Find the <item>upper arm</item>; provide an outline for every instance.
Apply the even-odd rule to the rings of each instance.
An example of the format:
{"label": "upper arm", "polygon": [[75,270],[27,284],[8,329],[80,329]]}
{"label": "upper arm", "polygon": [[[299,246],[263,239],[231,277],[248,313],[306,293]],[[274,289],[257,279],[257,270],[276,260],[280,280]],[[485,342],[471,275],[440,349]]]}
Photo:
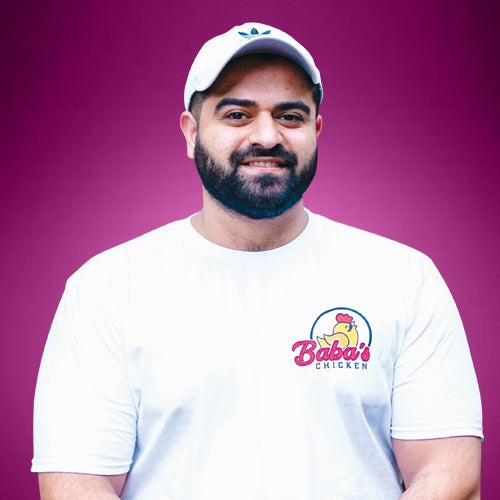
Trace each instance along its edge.
{"label": "upper arm", "polygon": [[393,439],[393,448],[397,463],[405,484],[408,490],[404,498],[415,498],[472,499],[479,498],[481,455],[481,442],[479,438],[466,436],[436,439],[414,440],[405,440]]}
{"label": "upper arm", "polygon": [[42,500],[58,500],[75,499],[110,500],[119,498],[125,482],[127,474],[104,476],[85,474],[52,472],[50,473],[39,473],[39,479],[40,495]]}
{"label": "upper arm", "polygon": [[[36,387],[34,410],[34,454],[32,471],[37,472],[67,471],[107,475],[125,474],[131,464],[135,445],[137,407],[128,377],[128,360],[122,332],[118,319],[119,312],[102,272],[94,271],[99,278],[77,275],[74,279],[70,279],[55,316],[43,355]],[[91,278],[97,282],[88,284]]]}
{"label": "upper arm", "polygon": [[464,329],[458,311],[451,295],[444,281],[433,264],[425,275],[418,292],[412,301],[404,329],[404,333],[397,338],[399,342],[394,364],[394,374],[392,392],[392,409],[391,436],[398,439],[415,440],[443,437],[449,435],[482,437],[482,418],[480,393]]}

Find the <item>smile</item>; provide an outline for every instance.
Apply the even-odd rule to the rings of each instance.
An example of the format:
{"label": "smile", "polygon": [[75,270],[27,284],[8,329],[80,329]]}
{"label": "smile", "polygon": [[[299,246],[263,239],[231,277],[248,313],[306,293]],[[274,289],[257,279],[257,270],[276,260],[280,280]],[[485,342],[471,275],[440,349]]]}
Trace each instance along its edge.
{"label": "smile", "polygon": [[253,161],[245,163],[244,162],[244,166],[254,167],[258,167],[271,168],[275,167],[277,168],[282,166],[281,164],[277,162],[267,161]]}
{"label": "smile", "polygon": [[240,166],[250,169],[254,171],[267,172],[278,171],[282,171],[286,165],[283,159],[276,157],[261,157],[259,158],[249,158],[248,160],[241,162]]}

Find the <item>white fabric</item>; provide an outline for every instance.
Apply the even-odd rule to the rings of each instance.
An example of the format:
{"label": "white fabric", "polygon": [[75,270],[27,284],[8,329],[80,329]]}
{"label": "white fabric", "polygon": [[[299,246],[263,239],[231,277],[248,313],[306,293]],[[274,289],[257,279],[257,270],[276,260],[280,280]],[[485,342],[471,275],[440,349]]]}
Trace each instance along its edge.
{"label": "white fabric", "polygon": [[[401,494],[400,480],[391,448],[391,436],[404,440],[473,434],[482,438],[479,392],[461,322],[449,291],[431,261],[419,252],[383,238],[312,215],[305,231],[289,245],[267,252],[238,252],[217,246],[200,237],[187,220],[175,222],[95,257],[69,279],[44,351],[35,400],[35,453],[32,470],[114,474],[129,472],[122,499],[216,500],[395,499]],[[338,318],[352,317],[359,335],[358,344],[347,353],[356,360],[334,359],[339,350],[318,347],[316,338],[331,334]]]}
{"label": "white fabric", "polygon": [[323,94],[320,73],[307,49],[286,33],[271,26],[253,22],[248,22],[239,26],[235,26],[228,31],[207,41],[199,51],[191,66],[187,79],[184,92],[184,103],[187,111],[190,107],[192,97],[195,92],[207,90],[214,82],[230,61],[247,54],[256,53],[263,53],[280,55],[293,61],[307,73],[313,84],[318,85],[321,101]]}

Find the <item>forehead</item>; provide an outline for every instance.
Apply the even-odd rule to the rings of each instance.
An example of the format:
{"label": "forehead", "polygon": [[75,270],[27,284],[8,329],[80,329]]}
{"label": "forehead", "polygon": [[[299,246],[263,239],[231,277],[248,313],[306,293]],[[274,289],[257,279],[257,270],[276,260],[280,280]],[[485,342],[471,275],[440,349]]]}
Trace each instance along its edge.
{"label": "forehead", "polygon": [[279,100],[281,94],[299,95],[304,96],[310,95],[313,85],[306,73],[298,66],[288,59],[278,56],[266,54],[251,54],[231,61],[225,68],[211,87],[209,94],[216,97],[233,93],[241,94],[250,93],[256,93],[267,94]]}

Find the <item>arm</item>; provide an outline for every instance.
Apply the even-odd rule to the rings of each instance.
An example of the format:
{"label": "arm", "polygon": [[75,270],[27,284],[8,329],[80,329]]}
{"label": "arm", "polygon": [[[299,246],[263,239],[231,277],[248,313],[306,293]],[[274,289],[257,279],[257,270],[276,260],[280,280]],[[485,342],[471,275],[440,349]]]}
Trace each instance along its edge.
{"label": "arm", "polygon": [[105,286],[106,276],[98,270],[94,273],[100,278],[94,286],[89,286],[87,274],[73,276],[68,283],[54,319],[44,352],[37,382],[34,409],[34,456],[32,470],[39,473],[40,497],[45,500],[118,498],[133,456],[135,441],[136,406],[128,381],[126,356],[120,329],[116,322],[117,311]]}
{"label": "arm", "polygon": [[39,476],[39,483],[41,500],[103,500],[108,500],[118,499],[126,479],[127,474],[116,475],[112,476],[103,476],[86,474],[66,473],[41,473]]}
{"label": "arm", "polygon": [[407,489],[401,498],[407,500],[425,498],[439,500],[479,500],[480,494],[481,440],[474,437],[452,437],[450,438],[419,440],[403,440],[393,439],[393,448],[397,462]]}

